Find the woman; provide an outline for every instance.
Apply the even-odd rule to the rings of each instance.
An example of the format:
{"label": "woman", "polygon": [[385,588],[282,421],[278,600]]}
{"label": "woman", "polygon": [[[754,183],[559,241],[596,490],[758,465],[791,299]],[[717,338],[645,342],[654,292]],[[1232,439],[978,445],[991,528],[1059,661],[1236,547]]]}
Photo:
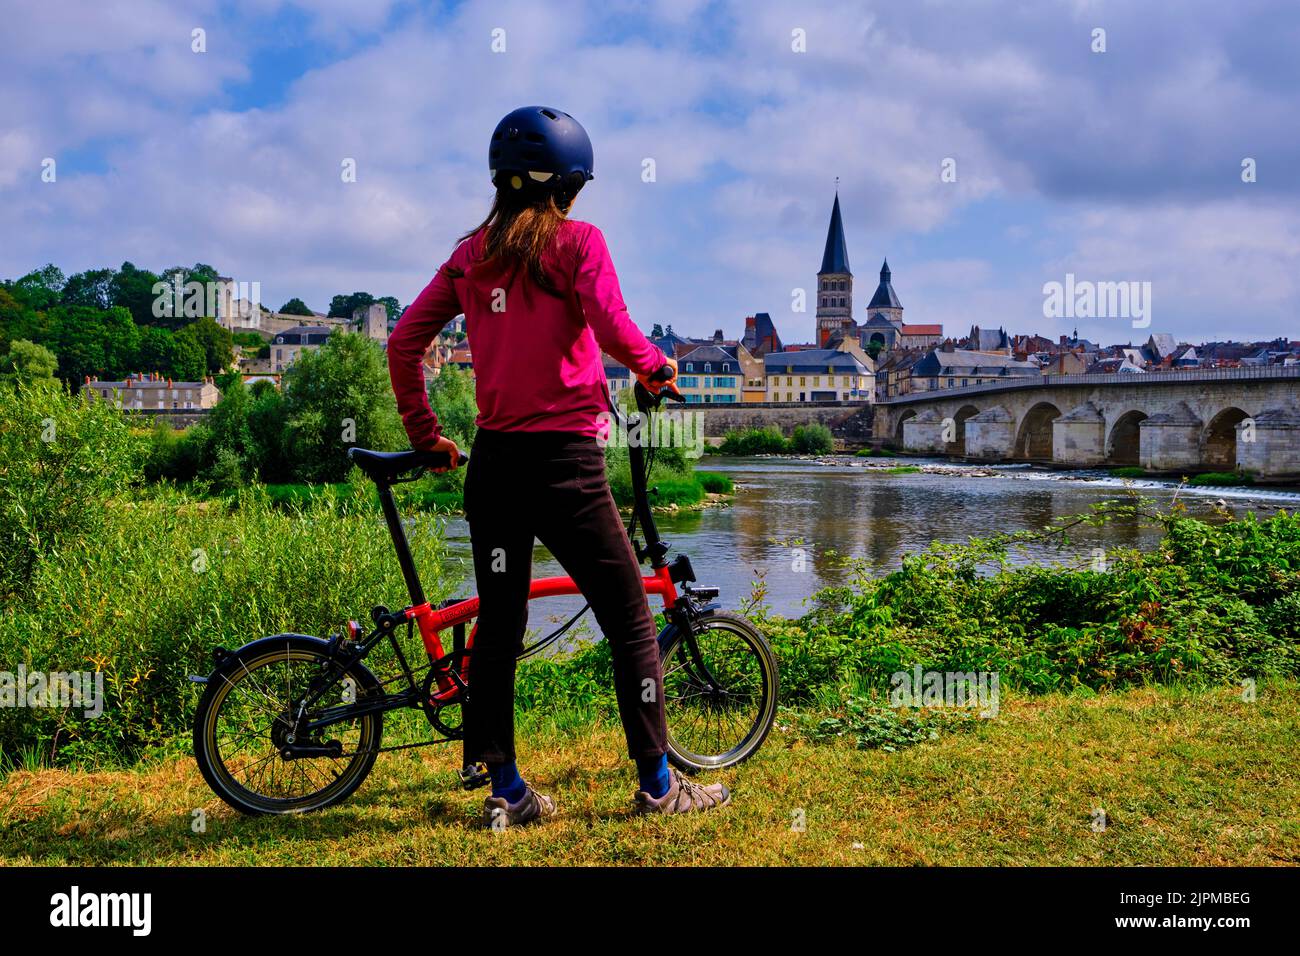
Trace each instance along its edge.
{"label": "woman", "polygon": [[725,786],[693,784],[667,765],[662,678],[654,625],[640,579],[640,571],[609,488],[597,435],[608,405],[601,349],[628,366],[648,389],[659,390],[648,378],[672,360],[647,340],[628,315],[603,236],[595,226],[566,218],[579,190],[592,178],[593,152],[584,127],[562,110],[528,106],[506,115],[493,133],[488,157],[496,197],[486,221],[468,234],[399,321],[388,343],[389,373],[412,447],[449,452],[454,468],[459,450],[442,432],[427,400],[421,359],[434,336],[456,315],[464,313],[475,373],[478,429],[465,483],[464,500],[481,608],[470,666],[471,699],[464,708],[465,758],[487,764],[493,788],[484,805],[484,825],[518,825],[554,815],[556,802],[529,786],[516,767],[513,723],[515,663],[525,632],[534,537],[546,546],[583,591],[611,648],[616,694],[630,756],[636,763],[640,788],[633,798],[637,812],[676,813],[720,807],[731,800]]}

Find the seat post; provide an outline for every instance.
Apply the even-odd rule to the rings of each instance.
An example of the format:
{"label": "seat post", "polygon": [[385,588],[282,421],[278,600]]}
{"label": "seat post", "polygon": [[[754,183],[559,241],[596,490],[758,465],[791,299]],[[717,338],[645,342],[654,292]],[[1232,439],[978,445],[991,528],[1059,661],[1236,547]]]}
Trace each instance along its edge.
{"label": "seat post", "polygon": [[382,509],[393,543],[412,605],[417,606],[424,604],[426,600],[415,566],[406,535],[395,503],[390,484],[379,479],[376,483]]}

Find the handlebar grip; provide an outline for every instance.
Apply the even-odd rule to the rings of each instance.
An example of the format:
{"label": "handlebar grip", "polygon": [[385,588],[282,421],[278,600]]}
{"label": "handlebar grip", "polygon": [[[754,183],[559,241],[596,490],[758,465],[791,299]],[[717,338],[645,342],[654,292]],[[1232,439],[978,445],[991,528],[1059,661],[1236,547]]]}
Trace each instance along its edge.
{"label": "handlebar grip", "polygon": [[657,384],[663,382],[667,382],[675,378],[676,373],[672,365],[666,363],[649,377],[649,381]]}
{"label": "handlebar grip", "polygon": [[[421,462],[421,466],[426,468],[447,467],[450,463],[450,454],[443,452],[427,452],[423,455],[425,460]],[[458,467],[466,467],[469,462],[469,456],[464,452],[460,452],[458,456]]]}

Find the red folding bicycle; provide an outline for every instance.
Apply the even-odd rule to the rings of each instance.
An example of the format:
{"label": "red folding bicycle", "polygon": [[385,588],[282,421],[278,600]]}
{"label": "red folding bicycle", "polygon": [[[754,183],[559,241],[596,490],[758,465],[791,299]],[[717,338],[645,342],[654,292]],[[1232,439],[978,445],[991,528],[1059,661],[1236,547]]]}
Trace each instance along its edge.
{"label": "red folding bicycle", "polygon": [[[206,686],[195,715],[193,742],[196,760],[206,781],[223,801],[245,814],[283,814],[319,810],[344,800],[362,784],[380,752],[451,742],[463,738],[460,709],[471,693],[470,668],[479,598],[455,599],[435,608],[425,599],[391,487],[418,478],[425,468],[447,465],[447,455],[412,450],[390,454],[352,447],[348,455],[374,481],[411,602],[396,612],[380,605],[372,610],[373,629],[367,634],[356,621],[328,640],[290,632],[262,638],[233,651],[217,648],[212,673],[190,679]],[[733,766],[758,751],[775,719],[779,683],[776,661],[764,636],[745,618],[718,610],[716,587],[692,587],[695,577],[688,556],[667,557],[669,547],[656,530],[647,487],[654,452],[628,443],[635,505],[627,530],[639,559],[650,563],[651,573],[643,577],[646,593],[662,599],[665,623],[659,634],[670,761],[687,773]],[[382,747],[383,713],[406,708],[421,710],[435,734],[432,740]],[[570,577],[533,579],[529,599],[581,593]],[[394,675],[381,679],[366,666],[365,659],[383,641],[392,649]],[[667,397],[683,400],[669,385],[654,396],[638,383],[634,388],[639,416],[647,416]],[[413,667],[402,649],[401,628],[412,644],[416,626],[428,661]],[[459,775],[466,790],[489,783],[485,766],[464,765]],[[534,654],[563,634],[585,610],[520,653],[520,658]],[[639,435],[636,416],[630,424],[614,409],[619,426]],[[643,528],[644,546],[635,537],[638,521]]]}

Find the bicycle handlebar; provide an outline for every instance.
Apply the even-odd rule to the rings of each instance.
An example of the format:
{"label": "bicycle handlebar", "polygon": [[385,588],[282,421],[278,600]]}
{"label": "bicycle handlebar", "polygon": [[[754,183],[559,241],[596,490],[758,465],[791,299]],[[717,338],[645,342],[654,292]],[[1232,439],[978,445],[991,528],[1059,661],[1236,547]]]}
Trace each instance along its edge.
{"label": "bicycle handlebar", "polygon": [[671,383],[676,377],[676,373],[672,365],[666,363],[648,378],[653,383],[665,383],[659,391],[653,393],[638,381],[634,387],[634,394],[638,410],[645,412],[658,408],[665,398],[685,404],[686,399]]}

